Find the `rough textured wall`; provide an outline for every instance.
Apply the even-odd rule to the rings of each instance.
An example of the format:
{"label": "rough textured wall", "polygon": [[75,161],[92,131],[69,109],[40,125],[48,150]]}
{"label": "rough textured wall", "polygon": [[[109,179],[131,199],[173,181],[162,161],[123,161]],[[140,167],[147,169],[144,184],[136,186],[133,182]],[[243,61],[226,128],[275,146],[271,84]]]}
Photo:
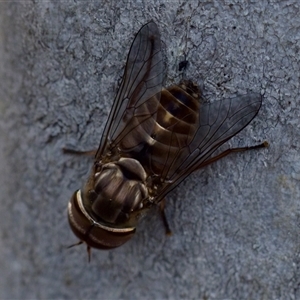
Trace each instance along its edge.
{"label": "rough textured wall", "polygon": [[[300,9],[297,1],[193,1],[141,1],[122,2],[70,1],[0,2],[0,210],[0,262],[1,268],[0,299],[263,299],[300,299],[299,242],[300,157],[299,110],[299,85]],[[271,145],[269,149],[232,155],[194,174],[168,196],[167,214],[174,234],[167,238],[158,215],[154,213],[142,221],[134,239],[119,249],[105,252],[93,251],[91,264],[87,262],[86,248],[82,246],[65,249],[77,240],[69,228],[66,215],[67,203],[73,191],[81,187],[92,164],[90,159],[62,155],[61,148],[66,145],[81,149],[93,149],[97,146],[121,76],[127,52],[135,34],[142,25],[152,19],[159,25],[164,43],[168,75],[166,83],[180,80],[177,65],[185,57],[190,63],[184,75],[202,84],[205,97],[210,101],[252,91],[264,93],[263,107],[251,125],[231,141],[230,146],[251,145],[267,139]]]}

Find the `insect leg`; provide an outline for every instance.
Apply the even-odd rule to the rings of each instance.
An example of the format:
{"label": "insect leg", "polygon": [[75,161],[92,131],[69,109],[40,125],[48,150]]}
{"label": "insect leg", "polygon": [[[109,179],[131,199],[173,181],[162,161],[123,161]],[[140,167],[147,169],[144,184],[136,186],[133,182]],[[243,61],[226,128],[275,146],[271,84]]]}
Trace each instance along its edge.
{"label": "insect leg", "polygon": [[[92,261],[91,260],[91,248],[87,243],[88,262]],[[85,242],[81,240],[79,241],[78,242],[67,247],[68,249],[73,247],[76,246],[80,245],[84,243]],[[92,226],[91,225],[90,230],[89,229],[86,234],[90,233],[89,232],[92,228],[94,226]]]}
{"label": "insect leg", "polygon": [[76,243],[69,246],[67,246],[67,248],[71,248],[75,246],[77,246],[83,244],[84,242],[80,240],[80,241]]}
{"label": "insect leg", "polygon": [[97,151],[97,150],[81,151],[74,150],[72,149],[64,148],[62,149],[64,154],[80,155],[85,156],[92,156],[94,157]]}
{"label": "insect leg", "polygon": [[172,232],[169,226],[165,212],[165,198],[163,198],[159,204],[160,206],[160,211],[161,215],[165,228],[166,235],[172,235]]}
{"label": "insect leg", "polygon": [[262,148],[266,148],[270,145],[269,144],[266,140],[262,143],[254,146],[243,147],[237,148],[230,148],[226,150],[218,155],[211,158],[204,162],[196,169],[195,170],[199,169],[212,163],[230,154],[231,153],[238,152],[242,152],[250,150],[258,149]]}

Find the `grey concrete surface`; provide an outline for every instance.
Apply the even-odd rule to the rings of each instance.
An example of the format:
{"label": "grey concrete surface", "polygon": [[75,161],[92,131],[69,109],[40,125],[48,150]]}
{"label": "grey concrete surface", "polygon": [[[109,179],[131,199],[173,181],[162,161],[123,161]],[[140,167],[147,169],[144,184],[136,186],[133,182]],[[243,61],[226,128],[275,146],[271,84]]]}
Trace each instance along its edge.
{"label": "grey concrete surface", "polygon": [[[0,299],[296,299],[300,299],[299,225],[300,221],[300,114],[299,110],[300,28],[300,7],[298,1],[142,1],[44,1],[0,2],[0,253]],[[121,77],[125,59],[134,35],[142,25],[152,19],[159,25],[164,45],[168,75],[166,84],[179,80],[178,64],[185,56],[190,63],[184,75],[203,85],[204,97],[209,101],[251,91],[264,93],[263,106],[256,119],[243,131],[230,142],[231,146],[251,145],[266,140],[271,144],[268,149],[232,155],[192,175],[169,195],[166,210],[174,235],[166,238],[162,223],[155,211],[141,222],[135,237],[121,248],[111,251],[92,251],[92,261],[88,263],[85,245],[65,249],[77,240],[69,228],[66,215],[67,203],[73,191],[82,186],[93,160],[63,155],[61,149],[65,145],[80,149],[92,149],[98,146],[103,128]]]}

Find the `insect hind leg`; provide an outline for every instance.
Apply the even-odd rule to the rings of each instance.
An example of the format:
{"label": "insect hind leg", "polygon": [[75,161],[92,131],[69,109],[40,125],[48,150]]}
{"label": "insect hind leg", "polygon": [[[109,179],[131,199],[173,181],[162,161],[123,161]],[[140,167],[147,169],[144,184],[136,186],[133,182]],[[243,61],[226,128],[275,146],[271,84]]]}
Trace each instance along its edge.
{"label": "insect hind leg", "polygon": [[262,148],[266,148],[270,145],[269,144],[266,140],[262,143],[257,145],[245,147],[235,148],[230,148],[219,154],[209,159],[203,163],[196,169],[195,170],[199,169],[212,163],[232,153],[237,152],[242,152],[250,150],[258,149]]}

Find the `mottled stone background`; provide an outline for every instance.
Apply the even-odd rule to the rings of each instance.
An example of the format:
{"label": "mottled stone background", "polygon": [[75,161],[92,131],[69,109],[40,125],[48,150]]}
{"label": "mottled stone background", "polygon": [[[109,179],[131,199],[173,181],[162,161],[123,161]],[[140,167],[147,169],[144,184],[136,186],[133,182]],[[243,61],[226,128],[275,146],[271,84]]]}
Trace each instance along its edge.
{"label": "mottled stone background", "polygon": [[[126,1],[10,1],[0,2],[0,278],[0,299],[280,299],[300,299],[299,241],[300,207],[300,127],[299,123],[300,19],[299,1],[177,1],[132,0]],[[264,93],[263,106],[256,119],[242,132],[230,142],[231,146],[251,145],[266,140],[271,144],[268,149],[232,155],[194,174],[169,195],[166,211],[174,234],[171,238],[165,236],[161,220],[155,211],[141,222],[135,237],[121,248],[111,251],[93,251],[91,264],[87,260],[86,247],[65,248],[77,240],[69,228],[66,215],[67,203],[73,191],[82,186],[93,160],[63,155],[61,149],[65,145],[80,149],[92,149],[98,146],[103,128],[119,83],[128,50],[135,34],[141,26],[152,19],[159,25],[164,45],[168,74],[166,84],[179,81],[178,63],[185,58],[190,62],[184,75],[202,85],[205,98],[209,101],[251,91]]]}

